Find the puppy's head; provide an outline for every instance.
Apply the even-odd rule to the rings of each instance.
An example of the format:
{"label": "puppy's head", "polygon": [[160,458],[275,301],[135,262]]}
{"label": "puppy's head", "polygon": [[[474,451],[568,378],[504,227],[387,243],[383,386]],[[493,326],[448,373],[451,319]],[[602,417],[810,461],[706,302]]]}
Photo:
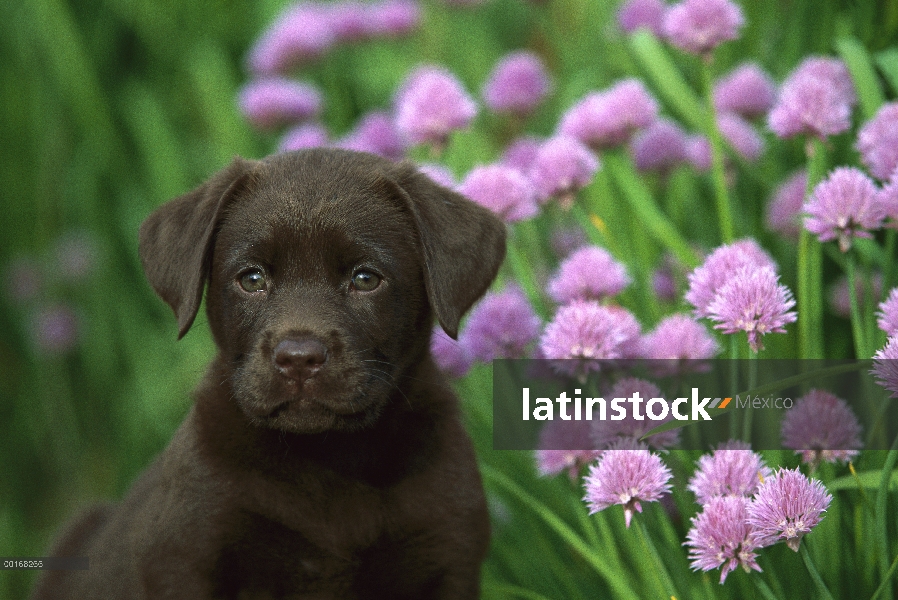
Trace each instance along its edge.
{"label": "puppy's head", "polygon": [[455,338],[461,316],[489,286],[504,256],[505,226],[487,210],[432,182],[409,165],[393,163],[367,154],[321,149],[282,154],[260,161],[237,160],[195,190],[160,207],[140,226],[140,257],[150,284],[176,314],[180,337],[188,331],[196,315],[208,280],[207,315],[237,403],[250,420],[262,426],[300,433],[359,429],[371,425],[391,398],[402,393],[396,386],[403,373],[427,354],[433,315],[449,335]]}

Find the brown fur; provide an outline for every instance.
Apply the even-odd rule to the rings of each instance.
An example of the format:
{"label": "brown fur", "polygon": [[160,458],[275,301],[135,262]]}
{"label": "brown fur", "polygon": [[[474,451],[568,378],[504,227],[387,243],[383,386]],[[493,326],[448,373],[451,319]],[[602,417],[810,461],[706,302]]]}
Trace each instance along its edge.
{"label": "brown fur", "polygon": [[[171,442],[120,503],[91,509],[63,533],[52,554],[89,557],[89,571],[52,571],[39,583],[34,599],[273,598],[477,598],[479,575],[490,535],[484,496],[472,446],[461,425],[458,402],[428,354],[433,317],[454,338],[461,317],[489,286],[504,256],[504,227],[491,213],[420,175],[413,167],[346,150],[308,150],[252,161],[238,159],[199,188],[160,207],[140,227],[140,256],[152,287],[174,309],[181,337],[191,327],[205,288],[208,320],[219,351],[195,395],[195,404]],[[266,289],[249,293],[238,282],[253,267],[266,277]],[[359,268],[382,278],[373,291],[353,287]]]}

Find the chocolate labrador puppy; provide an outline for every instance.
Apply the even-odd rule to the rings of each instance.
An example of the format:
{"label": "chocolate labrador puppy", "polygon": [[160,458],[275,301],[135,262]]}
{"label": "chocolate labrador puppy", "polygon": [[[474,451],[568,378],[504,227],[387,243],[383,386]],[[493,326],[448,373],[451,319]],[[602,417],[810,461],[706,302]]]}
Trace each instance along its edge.
{"label": "chocolate labrador puppy", "polygon": [[461,424],[458,402],[428,353],[433,317],[454,338],[462,316],[490,285],[504,256],[505,228],[489,211],[432,182],[413,167],[350,151],[317,149],[281,154],[259,161],[238,159],[197,189],[160,207],[140,227],[140,256],[151,287],[174,309],[181,337],[194,321],[207,285],[206,310],[218,353],[196,393],[194,405],[168,447],[141,476],[121,504],[96,507],[77,520],[57,543],[53,556],[89,556],[88,571],[49,571],[34,594],[37,599],[123,599],[476,598],[489,536],[488,514],[472,445]]}

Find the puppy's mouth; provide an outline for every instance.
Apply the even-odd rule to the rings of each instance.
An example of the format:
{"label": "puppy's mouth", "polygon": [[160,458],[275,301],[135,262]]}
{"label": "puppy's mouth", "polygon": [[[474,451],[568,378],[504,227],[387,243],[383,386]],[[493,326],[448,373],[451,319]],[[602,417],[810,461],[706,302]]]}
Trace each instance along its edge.
{"label": "puppy's mouth", "polygon": [[335,377],[321,373],[302,381],[280,376],[271,377],[268,384],[238,391],[238,400],[243,410],[251,419],[268,427],[286,429],[296,429],[295,425],[309,421],[326,422],[363,419],[382,394],[373,391],[360,373],[352,372]]}
{"label": "puppy's mouth", "polygon": [[270,420],[278,418],[282,414],[290,407],[290,401],[284,402],[274,407],[272,411],[263,417]]}
{"label": "puppy's mouth", "polygon": [[310,411],[327,411],[335,415],[346,416],[362,412],[370,406],[370,402],[362,402],[360,398],[356,398],[344,401],[331,399],[322,399],[312,397],[308,398],[300,398],[284,401],[267,410],[263,409],[259,416],[266,419],[274,419],[295,412]]}
{"label": "puppy's mouth", "polygon": [[366,428],[376,420],[379,410],[375,402],[367,402],[358,397],[351,400],[341,401],[327,400],[315,398],[294,398],[264,408],[258,403],[243,404],[243,409],[255,424],[266,428],[302,434],[312,434],[335,430],[352,431]]}

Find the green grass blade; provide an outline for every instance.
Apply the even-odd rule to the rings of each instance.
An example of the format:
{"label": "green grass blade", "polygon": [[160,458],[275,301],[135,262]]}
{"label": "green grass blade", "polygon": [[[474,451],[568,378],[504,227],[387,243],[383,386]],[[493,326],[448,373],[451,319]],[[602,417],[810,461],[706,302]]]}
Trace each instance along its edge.
{"label": "green grass blade", "polygon": [[898,556],[896,556],[891,565],[889,570],[881,583],[870,598],[870,600],[877,600],[885,590],[886,588],[891,586],[891,580],[894,576],[897,569],[898,571]]}
{"label": "green grass blade", "polygon": [[868,120],[873,117],[885,100],[879,81],[870,56],[862,44],[856,39],[852,37],[840,38],[836,43],[837,50],[850,71],[858,97],[864,120]]}
{"label": "green grass blade", "polygon": [[664,47],[655,36],[643,30],[635,33],[629,38],[630,47],[641,67],[646,73],[665,102],[693,129],[704,130],[705,120],[705,112],[698,96],[686,81],[673,61],[668,55]]}
{"label": "green grass blade", "polygon": [[881,52],[876,55],[875,60],[876,64],[891,88],[894,94],[898,94],[898,47],[893,47]]}
{"label": "green grass blade", "polygon": [[484,465],[482,471],[486,480],[503,489],[536,513],[549,527],[576,550],[588,564],[592,566],[614,592],[614,598],[630,598],[638,600],[639,596],[621,578],[622,574],[613,570],[602,560],[598,549],[591,548],[574,530],[552,511],[528,493],[516,483],[494,468]]}
{"label": "green grass blade", "polygon": [[631,161],[619,154],[609,152],[604,157],[605,166],[614,181],[619,192],[629,207],[646,228],[647,232],[663,247],[669,251],[685,266],[690,269],[696,266],[699,261],[695,251],[658,206],[645,184],[637,173]]}

